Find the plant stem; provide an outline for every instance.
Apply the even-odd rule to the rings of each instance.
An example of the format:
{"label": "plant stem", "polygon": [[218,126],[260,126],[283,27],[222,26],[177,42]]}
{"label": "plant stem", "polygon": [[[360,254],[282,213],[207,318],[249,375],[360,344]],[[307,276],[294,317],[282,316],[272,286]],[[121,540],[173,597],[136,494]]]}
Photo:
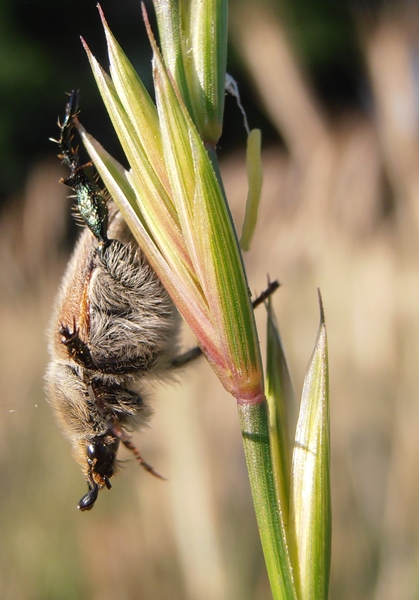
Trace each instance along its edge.
{"label": "plant stem", "polygon": [[238,403],[238,410],[243,442],[253,499],[260,535],[263,550],[272,592],[274,600],[296,600],[296,594],[286,535],[286,524],[284,524],[282,512],[278,505],[274,478],[269,439],[269,424],[267,403],[265,399],[262,403]]}

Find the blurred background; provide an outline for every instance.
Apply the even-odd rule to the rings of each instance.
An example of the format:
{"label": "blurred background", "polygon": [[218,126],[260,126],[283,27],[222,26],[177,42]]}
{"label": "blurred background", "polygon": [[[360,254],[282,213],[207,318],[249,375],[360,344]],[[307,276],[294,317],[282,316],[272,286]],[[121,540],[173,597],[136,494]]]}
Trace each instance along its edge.
{"label": "blurred background", "polygon": [[[238,82],[251,127],[263,129],[264,186],[259,223],[251,252],[246,257],[250,287],[256,294],[265,287],[267,274],[283,283],[273,300],[296,393],[299,397],[318,326],[317,286],[322,289],[328,329],[331,385],[333,527],[331,598],[397,600],[419,599],[419,433],[419,3],[415,0],[357,2],[325,0],[231,0],[229,70]],[[65,173],[48,138],[57,136],[57,116],[63,114],[67,91],[81,89],[81,121],[120,161],[124,160],[103,108],[79,40],[81,34],[105,68],[107,59],[95,0],[0,0],[0,491],[0,598],[7,600],[64,599],[265,600],[270,594],[254,517],[234,400],[227,396],[204,361],[190,369],[180,382],[152,389],[154,416],[151,428],[135,438],[145,458],[168,479],[165,483],[147,475],[124,452],[125,466],[110,492],[103,490],[92,513],[81,514],[74,508],[85,491],[85,482],[45,400],[42,381],[47,359],[46,327],[58,285],[77,233],[71,219],[68,192],[58,181]],[[226,99],[226,128],[220,143],[220,161],[234,217],[240,229],[246,195],[245,138],[241,115],[231,97]],[[139,0],[102,1],[110,27],[145,81],[150,82],[150,51],[144,34]],[[263,349],[265,320],[262,308],[257,313]]]}

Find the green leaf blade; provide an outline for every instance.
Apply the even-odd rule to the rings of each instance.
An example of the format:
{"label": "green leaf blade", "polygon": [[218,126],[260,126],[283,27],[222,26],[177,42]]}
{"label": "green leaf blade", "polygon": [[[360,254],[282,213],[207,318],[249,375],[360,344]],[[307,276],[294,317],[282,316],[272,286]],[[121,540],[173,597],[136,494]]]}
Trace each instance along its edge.
{"label": "green leaf blade", "polygon": [[206,143],[215,146],[222,133],[225,91],[225,82],[227,55],[227,40],[228,6],[226,0],[204,0],[200,2],[192,2],[188,35],[191,45],[191,59],[187,64],[187,74],[193,106],[195,123],[202,138]]}
{"label": "green leaf blade", "polygon": [[269,408],[270,424],[270,435],[272,456],[278,492],[278,498],[285,520],[289,524],[290,485],[291,467],[291,430],[295,408],[295,398],[276,319],[273,309],[271,299],[267,303],[267,349],[266,372],[266,394]]}
{"label": "green leaf blade", "polygon": [[330,479],[330,429],[328,377],[327,338],[323,312],[321,308],[321,320],[314,350],[305,379],[294,447],[292,479],[292,513],[294,518],[302,600],[326,600],[328,596],[331,552],[331,502]]}
{"label": "green leaf blade", "polygon": [[154,0],[154,5],[157,19],[161,48],[165,63],[176,83],[184,101],[191,115],[192,115],[192,104],[186,74],[185,62],[188,60],[188,49],[185,45],[183,29],[184,16],[185,8],[184,3],[177,0]]}
{"label": "green leaf blade", "polygon": [[249,187],[244,220],[242,228],[242,233],[240,241],[241,248],[246,251],[250,249],[251,242],[256,228],[263,181],[261,158],[261,134],[260,130],[252,130],[248,136],[247,145],[246,158],[248,182]]}

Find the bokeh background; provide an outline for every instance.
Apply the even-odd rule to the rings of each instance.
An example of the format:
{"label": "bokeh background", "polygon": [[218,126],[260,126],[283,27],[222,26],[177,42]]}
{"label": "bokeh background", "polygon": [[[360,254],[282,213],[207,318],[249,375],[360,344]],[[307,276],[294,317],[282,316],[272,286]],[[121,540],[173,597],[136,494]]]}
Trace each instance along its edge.
{"label": "bokeh background", "polygon": [[[417,0],[388,2],[316,0],[231,0],[231,41],[229,70],[238,82],[251,126],[263,129],[264,184],[260,218],[252,250],[246,257],[250,287],[257,293],[265,287],[267,274],[283,283],[274,301],[297,397],[301,392],[305,369],[312,350],[318,324],[317,287],[322,288],[328,328],[331,381],[333,531],[331,599],[412,600],[419,597],[419,377],[419,8]],[[83,123],[120,161],[124,160],[103,108],[78,37],[82,35],[105,67],[107,62],[95,0],[0,0],[0,598],[7,600],[69,599],[266,600],[270,595],[252,507],[234,400],[226,395],[204,361],[188,371],[180,381],[151,389],[155,414],[151,428],[135,438],[143,454],[169,480],[164,483],[142,472],[127,453],[125,466],[110,492],[102,492],[93,512],[82,514],[74,509],[86,485],[44,398],[43,375],[47,361],[46,330],[53,300],[77,233],[71,219],[68,192],[57,182],[64,173],[49,138],[57,135],[56,119],[63,111],[68,90],[81,89]],[[220,143],[220,161],[234,217],[240,228],[246,194],[245,134],[235,101],[226,98],[226,127]],[[102,0],[110,26],[145,81],[150,81],[150,51],[144,34],[139,0]],[[257,315],[263,344],[265,321],[262,308]],[[184,344],[194,344],[186,331]]]}

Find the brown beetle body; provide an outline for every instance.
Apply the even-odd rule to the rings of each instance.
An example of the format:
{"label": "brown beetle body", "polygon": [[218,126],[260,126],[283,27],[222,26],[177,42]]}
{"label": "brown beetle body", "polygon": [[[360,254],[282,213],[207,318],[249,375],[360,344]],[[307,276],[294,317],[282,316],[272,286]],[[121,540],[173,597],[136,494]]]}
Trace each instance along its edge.
{"label": "brown beetle body", "polygon": [[[110,241],[106,247],[99,247],[95,237],[86,227],[79,241],[67,269],[58,297],[50,331],[50,350],[52,359],[47,372],[47,388],[50,401],[65,432],[72,442],[76,459],[80,462],[91,491],[109,487],[109,479],[116,470],[116,454],[120,439],[129,446],[129,439],[126,432],[136,429],[144,423],[150,413],[141,396],[141,381],[168,370],[176,354],[179,320],[177,312],[167,293],[132,238],[119,212],[113,209],[110,214],[108,230]],[[99,457],[95,456],[95,446],[104,457],[105,468],[101,468]],[[92,508],[84,505],[83,499],[78,508]]]}
{"label": "brown beetle body", "polygon": [[144,381],[186,361],[176,359],[179,316],[169,296],[138,246],[119,212],[113,204],[108,205],[106,197],[94,179],[89,179],[85,167],[79,164],[78,153],[72,146],[72,132],[78,111],[78,94],[73,92],[67,105],[65,118],[60,127],[61,135],[58,143],[63,161],[70,169],[70,176],[62,182],[75,190],[77,216],[86,225],[67,268],[57,300],[50,328],[50,362],[46,376],[48,398],[67,436],[72,442],[75,456],[83,470],[89,489],[78,505],[81,510],[91,510],[101,489],[111,487],[110,480],[117,468],[116,457],[120,441],[132,451],[141,465],[156,475],[132,443],[128,434],[146,422],[150,412],[142,397]]}

